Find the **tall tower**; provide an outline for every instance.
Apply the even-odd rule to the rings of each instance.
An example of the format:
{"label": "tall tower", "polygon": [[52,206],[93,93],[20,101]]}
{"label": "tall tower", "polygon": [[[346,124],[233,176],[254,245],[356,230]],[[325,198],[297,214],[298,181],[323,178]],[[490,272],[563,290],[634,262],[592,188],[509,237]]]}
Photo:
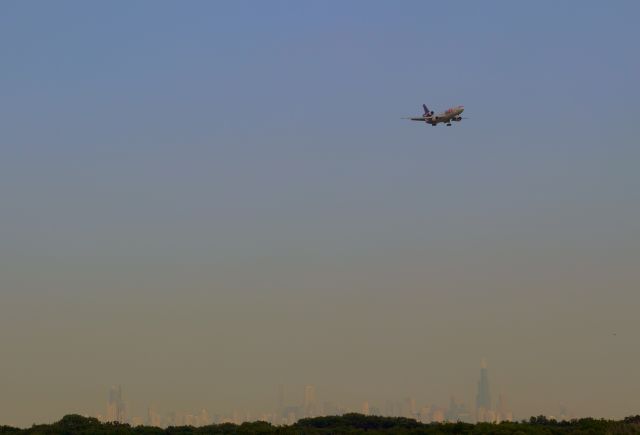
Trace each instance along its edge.
{"label": "tall tower", "polygon": [[492,421],[491,414],[491,400],[487,367],[486,360],[482,358],[480,373],[480,379],[478,383],[478,389],[476,397],[476,422],[483,422]]}
{"label": "tall tower", "polygon": [[411,418],[415,418],[416,410],[416,402],[414,398],[412,397],[409,397],[405,398],[402,404],[402,409],[401,413],[402,417]]}
{"label": "tall tower", "polygon": [[206,409],[204,407],[200,412],[198,417],[199,419],[200,426],[207,426],[211,424],[211,419]]}
{"label": "tall tower", "polygon": [[513,421],[513,415],[511,411],[507,407],[505,399],[503,394],[499,394],[498,399],[496,413],[496,420],[498,423],[502,421]]}
{"label": "tall tower", "polygon": [[278,387],[277,398],[277,412],[279,413],[284,409],[285,403],[285,398],[284,385],[280,384]]}
{"label": "tall tower", "polygon": [[304,417],[315,417],[315,407],[316,395],[315,386],[311,385],[306,385],[304,391]]}
{"label": "tall tower", "polygon": [[120,386],[111,386],[109,393],[109,400],[107,406],[107,421],[123,423],[127,422],[126,421],[126,411],[123,399],[122,398],[122,390]]}
{"label": "tall tower", "polygon": [[147,410],[147,424],[148,426],[157,427],[161,427],[162,423],[162,419],[161,415],[157,412],[153,406],[149,406]]}
{"label": "tall tower", "polygon": [[361,410],[362,414],[367,416],[370,415],[370,406],[368,401],[364,401],[362,404]]}

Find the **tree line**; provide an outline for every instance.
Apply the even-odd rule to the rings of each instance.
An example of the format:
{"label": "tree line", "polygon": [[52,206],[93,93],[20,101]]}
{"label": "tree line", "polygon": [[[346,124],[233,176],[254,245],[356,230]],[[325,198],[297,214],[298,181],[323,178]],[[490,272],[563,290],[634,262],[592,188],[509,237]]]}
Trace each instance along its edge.
{"label": "tree line", "polygon": [[195,435],[218,434],[363,434],[470,434],[515,434],[519,435],[534,434],[640,434],[640,415],[628,417],[622,420],[610,420],[589,418],[575,419],[568,421],[557,421],[544,416],[532,417],[527,421],[515,422],[503,422],[498,424],[484,423],[421,423],[413,419],[394,417],[368,416],[360,414],[351,414],[303,419],[289,426],[275,426],[266,422],[248,422],[238,425],[230,423],[217,424],[200,427],[185,426],[162,428],[143,426],[133,427],[127,424],[115,423],[103,423],[95,418],[74,415],[66,415],[57,423],[34,425],[30,428],[23,429],[0,425],[0,434],[51,435],[89,435],[97,434],[140,435]]}

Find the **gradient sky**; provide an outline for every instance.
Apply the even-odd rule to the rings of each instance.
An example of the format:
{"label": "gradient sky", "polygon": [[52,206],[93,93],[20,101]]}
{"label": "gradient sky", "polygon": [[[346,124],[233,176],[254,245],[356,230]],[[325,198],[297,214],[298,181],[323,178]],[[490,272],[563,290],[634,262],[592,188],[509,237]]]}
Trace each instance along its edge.
{"label": "gradient sky", "polygon": [[[640,412],[640,315],[640,110],[639,1],[525,2],[335,1],[317,2],[13,1],[0,2],[0,424],[24,425],[56,420],[66,413],[104,413],[109,385],[120,384],[135,415],[154,402],[159,410],[195,410],[205,406],[211,413],[274,408],[279,383],[287,386],[287,402],[301,401],[304,384],[316,384],[318,398],[350,406],[412,396],[420,403],[446,404],[451,394],[472,405],[481,357],[488,359],[493,392],[503,392],[517,417],[556,412],[562,404],[577,416],[619,417]],[[452,127],[431,127],[399,119],[420,112],[422,102],[437,110],[463,103],[469,119]]]}

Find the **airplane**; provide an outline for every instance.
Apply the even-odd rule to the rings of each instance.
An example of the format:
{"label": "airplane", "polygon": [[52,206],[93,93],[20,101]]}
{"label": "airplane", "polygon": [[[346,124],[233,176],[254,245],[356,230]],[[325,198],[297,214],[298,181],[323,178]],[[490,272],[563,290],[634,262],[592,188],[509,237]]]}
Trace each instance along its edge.
{"label": "airplane", "polygon": [[432,111],[429,110],[425,104],[422,105],[424,113],[421,117],[417,117],[403,118],[415,121],[421,121],[431,125],[435,126],[439,123],[446,123],[447,126],[451,126],[451,122],[454,121],[458,122],[463,119],[467,119],[460,116],[464,110],[464,106],[459,106],[447,109],[446,111],[436,114]]}

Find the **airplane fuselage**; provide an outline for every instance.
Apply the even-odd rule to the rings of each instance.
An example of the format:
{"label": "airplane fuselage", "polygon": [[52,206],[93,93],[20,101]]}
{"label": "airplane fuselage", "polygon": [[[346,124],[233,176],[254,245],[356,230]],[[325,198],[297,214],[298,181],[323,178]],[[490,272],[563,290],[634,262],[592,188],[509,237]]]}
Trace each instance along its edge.
{"label": "airplane fuselage", "polygon": [[450,108],[443,112],[435,114],[427,109],[424,105],[425,109],[425,113],[420,117],[408,118],[415,121],[422,121],[426,123],[434,126],[440,123],[444,123],[450,126],[452,121],[456,121],[457,122],[462,120],[461,114],[464,112],[464,106],[458,106]]}
{"label": "airplane fuselage", "polygon": [[424,117],[426,122],[432,125],[436,125],[439,123],[449,123],[452,121],[457,121],[461,120],[461,115],[464,110],[464,106],[456,106],[458,107],[450,108],[443,112],[436,114]]}

